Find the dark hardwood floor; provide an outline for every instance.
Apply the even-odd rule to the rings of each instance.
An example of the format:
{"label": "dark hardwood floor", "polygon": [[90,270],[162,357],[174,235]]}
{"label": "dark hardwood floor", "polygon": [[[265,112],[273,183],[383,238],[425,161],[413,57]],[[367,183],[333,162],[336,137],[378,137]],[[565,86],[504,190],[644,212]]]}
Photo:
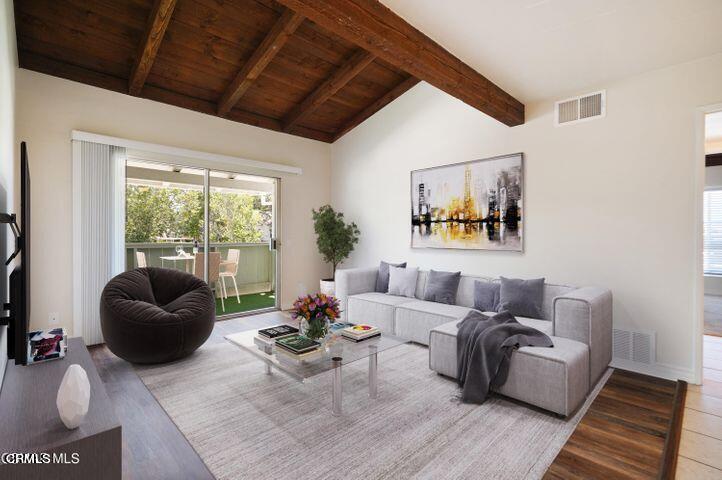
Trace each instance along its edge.
{"label": "dark hardwood floor", "polygon": [[[562,479],[657,478],[662,464],[663,454],[674,411],[676,383],[625,371],[615,370],[545,475],[545,479]],[[213,479],[212,475],[198,455],[137,376],[130,364],[116,357],[104,345],[90,348],[91,353],[123,428],[123,475],[125,479]],[[289,318],[280,312],[270,313],[217,322],[208,341],[213,343],[224,342],[223,336],[231,333],[274,325],[285,321]]]}
{"label": "dark hardwood floor", "polygon": [[[546,473],[544,479],[634,479],[659,478],[665,452],[665,445],[671,428],[676,404],[684,401],[682,388],[681,398],[675,395],[678,383],[621,370],[615,370],[575,430]],[[668,453],[676,459],[676,450]]]}
{"label": "dark hardwood floor", "polygon": [[[214,478],[201,459],[182,434],[138,377],[131,364],[113,355],[105,345],[89,347],[91,356],[104,383],[118,418],[122,425],[123,447],[123,478],[127,480],[171,480],[188,479],[201,480]],[[216,343],[225,341],[222,336],[235,332],[274,325],[288,320],[282,313],[271,313],[217,322],[208,342]]]}

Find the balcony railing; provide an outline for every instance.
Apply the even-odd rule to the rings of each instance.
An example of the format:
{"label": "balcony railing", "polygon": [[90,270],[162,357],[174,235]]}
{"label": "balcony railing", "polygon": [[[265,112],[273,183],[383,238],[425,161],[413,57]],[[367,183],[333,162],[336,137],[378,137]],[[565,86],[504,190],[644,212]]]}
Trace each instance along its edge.
{"label": "balcony railing", "polygon": [[[229,249],[240,249],[240,256],[236,280],[241,295],[275,290],[275,277],[274,252],[270,251],[267,243],[209,243],[210,252],[220,252],[222,261],[227,258]],[[126,268],[129,269],[138,267],[135,252],[144,252],[148,266],[172,268],[193,271],[193,261],[178,261],[160,260],[164,256],[176,256],[176,248],[181,247],[185,252],[192,254],[193,243],[126,243]],[[228,295],[234,295],[232,282],[227,281]]]}

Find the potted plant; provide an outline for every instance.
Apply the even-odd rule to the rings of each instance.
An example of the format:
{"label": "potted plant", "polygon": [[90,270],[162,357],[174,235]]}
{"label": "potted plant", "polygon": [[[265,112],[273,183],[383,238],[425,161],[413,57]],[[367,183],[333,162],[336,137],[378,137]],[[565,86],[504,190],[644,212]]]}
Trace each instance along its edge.
{"label": "potted plant", "polygon": [[349,257],[359,239],[360,232],[355,223],[345,224],[343,217],[343,213],[337,212],[329,205],[325,205],[313,211],[314,230],[317,236],[317,247],[326,262],[332,264],[332,277],[320,281],[321,292],[332,296],[335,291],[335,273],[337,266]]}
{"label": "potted plant", "polygon": [[340,312],[338,299],[332,296],[320,293],[315,295],[308,295],[300,297],[295,301],[291,310],[291,317],[299,321],[300,333],[305,336],[313,340],[324,340],[329,331],[329,327],[339,316]]}

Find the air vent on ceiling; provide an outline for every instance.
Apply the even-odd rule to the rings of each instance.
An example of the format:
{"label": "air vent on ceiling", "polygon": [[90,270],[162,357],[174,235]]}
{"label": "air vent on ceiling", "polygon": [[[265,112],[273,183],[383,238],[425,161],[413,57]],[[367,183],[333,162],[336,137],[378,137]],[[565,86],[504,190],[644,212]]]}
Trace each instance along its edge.
{"label": "air vent on ceiling", "polygon": [[615,358],[633,361],[638,363],[651,364],[655,363],[655,349],[656,341],[654,332],[649,332],[633,331],[615,328],[613,331],[613,357]]}
{"label": "air vent on ceiling", "polygon": [[555,103],[555,125],[558,126],[581,122],[605,116],[606,110],[606,91],[600,91],[560,101]]}

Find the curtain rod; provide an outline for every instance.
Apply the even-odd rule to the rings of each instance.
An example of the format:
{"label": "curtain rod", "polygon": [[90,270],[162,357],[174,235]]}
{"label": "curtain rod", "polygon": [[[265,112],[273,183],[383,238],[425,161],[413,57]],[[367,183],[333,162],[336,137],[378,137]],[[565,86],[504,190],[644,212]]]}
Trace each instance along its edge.
{"label": "curtain rod", "polygon": [[144,151],[187,158],[205,160],[224,164],[231,167],[243,166],[263,170],[296,175],[302,175],[302,168],[277,163],[260,161],[237,157],[200,151],[120,138],[76,130],[72,130],[71,140],[76,140],[111,145]]}

